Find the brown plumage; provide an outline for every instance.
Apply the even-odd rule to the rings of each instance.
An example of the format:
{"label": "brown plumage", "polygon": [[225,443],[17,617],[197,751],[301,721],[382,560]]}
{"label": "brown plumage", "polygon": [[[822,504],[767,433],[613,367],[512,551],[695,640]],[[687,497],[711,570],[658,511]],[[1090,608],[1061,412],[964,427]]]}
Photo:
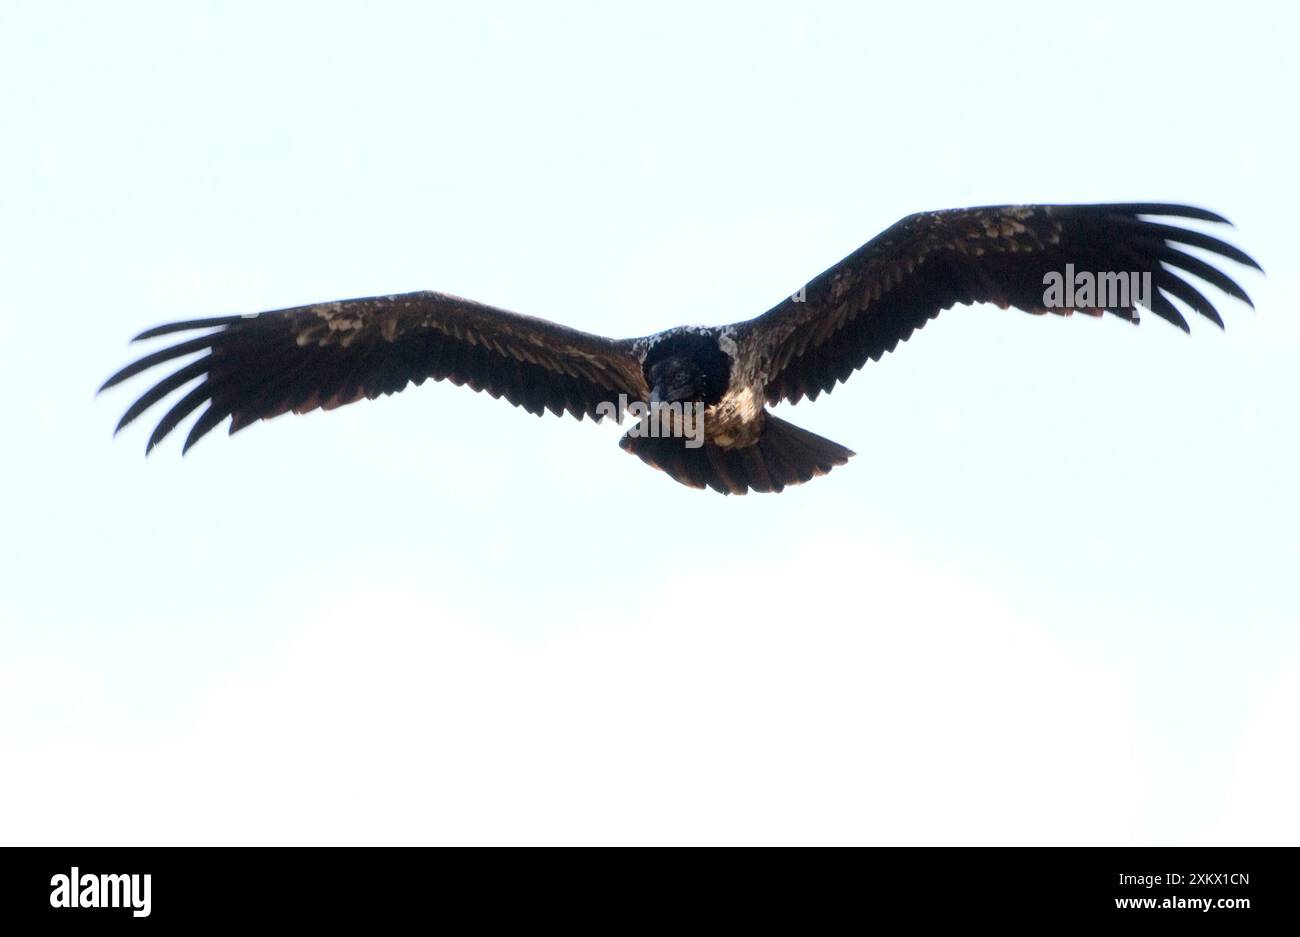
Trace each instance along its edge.
{"label": "brown plumage", "polygon": [[1224,223],[1226,219],[1202,209],[1163,204],[1000,206],[922,213],[904,219],[808,283],[804,290],[754,319],[722,327],[680,327],[639,339],[613,340],[439,293],[423,292],[318,304],[259,314],[180,322],[145,331],[137,340],[203,329],[202,334],[142,358],[108,378],[103,390],[154,366],[197,354],[142,395],[122,416],[119,430],[164,398],[196,382],[162,417],[147,442],[150,450],[196,410],[183,451],[228,417],[231,432],[281,413],[328,409],[435,379],[466,385],[540,415],[546,411],[600,419],[618,400],[698,404],[704,417],[700,445],[678,437],[624,436],[622,447],[686,485],[732,493],[782,491],[847,462],[851,451],[766,413],[765,404],[816,398],[871,360],[878,360],[941,311],[959,303],[989,302],[1038,314],[1109,313],[1137,322],[1137,300],[1047,308],[1044,278],[1068,270],[1151,275],[1150,311],[1187,331],[1188,323],[1172,300],[1223,327],[1215,305],[1185,278],[1190,274],[1249,304],[1245,290],[1186,246],[1259,269],[1248,255],[1217,238],[1151,218],[1165,217]]}
{"label": "brown plumage", "polygon": [[140,359],[107,379],[101,391],[156,365],[196,352],[201,355],[154,386],[130,407],[116,427],[122,429],[152,405],[196,377],[203,379],[164,415],[148,441],[149,451],[191,413],[206,405],[185,439],[184,451],[228,416],[231,434],[256,421],[289,412],[304,413],[397,392],[409,383],[422,384],[426,379],[445,380],[506,399],[530,412],[595,416],[596,404],[622,392],[639,400],[649,396],[639,366],[632,362],[627,342],[614,342],[551,323],[438,293],[424,292],[310,305],[260,314],[178,322],[142,332],[135,341],[191,330],[209,329],[203,334]]}

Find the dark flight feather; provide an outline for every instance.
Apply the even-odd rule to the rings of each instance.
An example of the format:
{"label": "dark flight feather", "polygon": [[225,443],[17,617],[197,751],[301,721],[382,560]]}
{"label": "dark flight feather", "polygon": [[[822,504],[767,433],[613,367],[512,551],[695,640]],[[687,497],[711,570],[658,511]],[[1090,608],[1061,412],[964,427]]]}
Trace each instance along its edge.
{"label": "dark flight feather", "polygon": [[[1064,271],[1069,263],[1078,271],[1150,273],[1153,279],[1152,312],[1187,331],[1189,326],[1166,294],[1178,298],[1199,314],[1221,326],[1222,320],[1213,304],[1170,268],[1195,276],[1250,304],[1246,291],[1222,271],[1174,246],[1190,246],[1259,270],[1259,265],[1243,251],[1209,234],[1142,218],[1143,214],[1226,224],[1226,219],[1206,210],[1182,205],[1147,203],[1106,205],[996,206],[921,213],[905,218],[807,284],[801,301],[791,297],[757,318],[735,326],[743,341],[751,342],[764,357],[757,367],[767,375],[767,401],[815,399],[870,360],[877,360],[943,310],[959,303],[989,302],[1034,313],[1084,311],[1100,315],[1101,309],[1044,308],[1044,274]],[[1133,305],[1104,309],[1130,321],[1138,320],[1139,310]]]}
{"label": "dark flight feather", "polygon": [[148,329],[137,340],[203,329],[206,333],[141,357],[109,378],[100,389],[105,390],[145,370],[195,352],[207,352],[157,383],[131,405],[118,425],[118,431],[186,382],[201,376],[205,379],[166,413],[149,438],[148,450],[159,444],[187,415],[207,403],[185,440],[184,451],[230,416],[232,433],[256,421],[292,410],[331,409],[362,399],[395,393],[412,381],[445,380],[506,399],[532,413],[598,417],[596,406],[623,393],[638,400],[648,395],[638,361],[629,353],[630,343],[616,342],[531,317],[514,314],[443,294],[426,292],[319,304],[254,315],[191,320]]}

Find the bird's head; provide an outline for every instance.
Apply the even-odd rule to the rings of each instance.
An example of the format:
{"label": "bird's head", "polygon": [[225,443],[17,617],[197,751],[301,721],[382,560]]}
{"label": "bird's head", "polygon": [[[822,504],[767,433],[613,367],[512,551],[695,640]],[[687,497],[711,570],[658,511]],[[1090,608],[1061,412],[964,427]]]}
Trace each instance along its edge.
{"label": "bird's head", "polygon": [[689,357],[672,355],[655,362],[648,370],[647,376],[651,389],[650,404],[661,403],[703,401],[708,397],[709,388],[707,376],[701,367]]}
{"label": "bird's head", "polygon": [[643,374],[651,391],[651,403],[698,402],[711,407],[721,400],[729,385],[732,359],[721,350],[717,336],[708,330],[682,327],[668,332],[657,338],[643,361]]}

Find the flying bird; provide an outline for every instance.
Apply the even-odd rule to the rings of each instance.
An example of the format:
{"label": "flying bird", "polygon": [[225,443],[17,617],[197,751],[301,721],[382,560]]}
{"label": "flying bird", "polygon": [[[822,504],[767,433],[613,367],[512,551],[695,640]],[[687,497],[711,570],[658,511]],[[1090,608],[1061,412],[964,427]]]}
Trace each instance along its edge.
{"label": "flying bird", "polygon": [[[1161,217],[1227,224],[1219,214],[1179,204],[1129,204],[991,206],[918,213],[906,217],[758,317],[721,327],[682,326],[640,338],[615,340],[445,294],[427,291],[322,303],[275,311],[177,322],[146,330],[135,341],[184,334],[185,339],[141,358],[107,379],[101,391],[159,365],[196,355],[142,394],[119,420],[118,431],[163,399],[194,382],[165,413],[148,439],[148,452],[198,409],[182,451],[229,418],[229,433],[287,412],[303,413],[390,394],[431,378],[468,386],[536,414],[606,417],[615,401],[642,405],[642,413],[670,410],[658,434],[643,419],[620,440],[621,447],[685,485],[726,493],[777,492],[828,472],[854,455],[849,449],[778,418],[766,408],[827,393],[870,360],[877,361],[943,310],[958,304],[991,303],[1036,314],[1111,313],[1136,324],[1141,307],[1189,332],[1190,328],[1172,299],[1223,328],[1216,307],[1188,279],[1189,274],[1252,306],[1240,285],[1188,247],[1260,269],[1247,254],[1210,234],[1157,220]],[[1055,302],[1046,286],[1073,271],[1148,277],[1149,291],[1059,290]],[[686,406],[702,414],[700,439],[692,440],[683,432]]]}

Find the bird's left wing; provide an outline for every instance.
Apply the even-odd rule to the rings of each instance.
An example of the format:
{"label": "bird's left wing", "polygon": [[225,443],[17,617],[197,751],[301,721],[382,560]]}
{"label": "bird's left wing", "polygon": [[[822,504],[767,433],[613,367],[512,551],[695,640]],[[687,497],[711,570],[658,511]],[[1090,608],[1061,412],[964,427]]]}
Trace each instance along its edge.
{"label": "bird's left wing", "polygon": [[1101,204],[996,206],[918,213],[902,220],[806,285],[805,289],[755,319],[733,327],[757,371],[765,376],[767,401],[814,399],[870,360],[878,360],[942,310],[961,303],[989,302],[1034,313],[1111,312],[1136,323],[1139,310],[1131,295],[1127,304],[1069,303],[1047,308],[1044,277],[1055,272],[1064,277],[1072,266],[1077,273],[1150,275],[1150,311],[1188,331],[1187,322],[1171,301],[1171,296],[1222,327],[1216,307],[1184,277],[1190,274],[1249,304],[1249,297],[1237,283],[1207,261],[1184,250],[1188,246],[1259,269],[1244,252],[1211,235],[1143,217],[1160,216],[1226,223],[1226,219],[1202,209],[1171,204]]}
{"label": "bird's left wing", "polygon": [[197,355],[144,393],[121,418],[119,430],[163,398],[197,381],[163,416],[147,442],[150,450],[189,415],[206,405],[188,433],[185,450],[229,416],[231,434],[255,421],[286,413],[325,409],[402,390],[409,383],[443,379],[497,396],[540,416],[545,411],[599,417],[597,406],[624,393],[633,399],[646,399],[649,393],[631,342],[613,340],[443,294],[420,292],[317,304],[264,313],[178,322],[145,331],[135,341],[196,330],[202,333],[141,358],[107,379],[101,391],[145,370],[192,354]]}

